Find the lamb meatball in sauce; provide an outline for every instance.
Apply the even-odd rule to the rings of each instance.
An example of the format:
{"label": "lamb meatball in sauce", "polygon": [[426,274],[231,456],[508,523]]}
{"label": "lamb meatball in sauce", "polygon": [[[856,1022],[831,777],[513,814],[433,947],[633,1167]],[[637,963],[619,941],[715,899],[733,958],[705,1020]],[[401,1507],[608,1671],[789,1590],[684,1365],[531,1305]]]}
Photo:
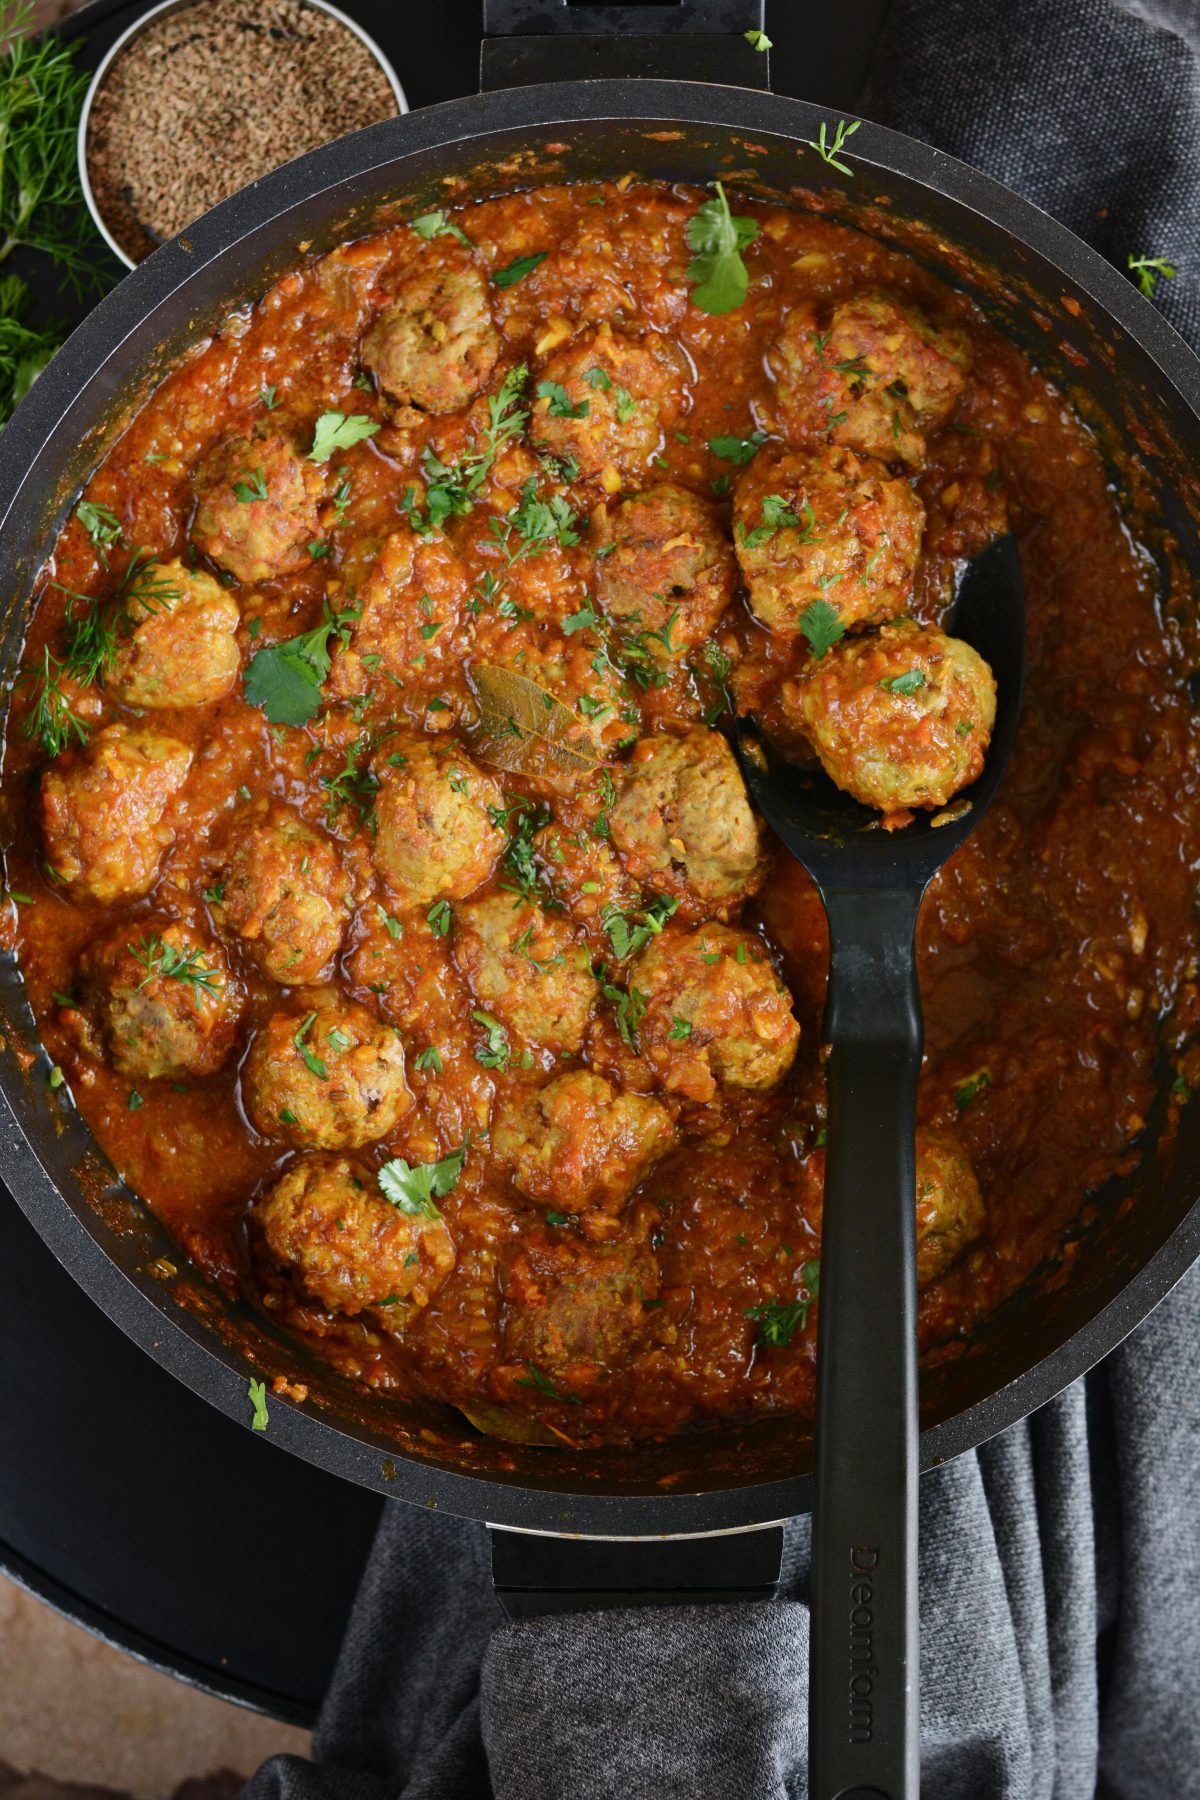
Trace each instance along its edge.
{"label": "lamb meatball in sauce", "polygon": [[891,816],[913,808],[942,807],[981,774],[996,713],[996,685],[989,666],[969,644],[911,620],[898,620],[867,636],[843,639],[806,667],[788,696],[830,779],[865,805]]}
{"label": "lamb meatball in sauce", "polygon": [[688,229],[713,192],[624,177],[453,202],[302,258],[161,377],[99,463],[36,576],[4,740],[5,926],[53,1074],[29,1078],[49,1110],[78,1108],[101,1149],[207,1282],[293,1341],[316,1400],[325,1367],[407,1431],[448,1432],[466,1461],[526,1453],[466,1441],[473,1431],[575,1457],[715,1426],[752,1442],[756,1420],[811,1414],[820,1280],[827,935],[820,896],[758,817],[732,746],[729,698],[791,759],[815,758],[889,830],[965,801],[988,750],[997,699],[991,672],[947,625],[957,572],[1005,529],[1020,539],[1031,651],[1014,760],[996,803],[932,884],[917,927],[926,1026],[916,1190],[921,1350],[951,1359],[1028,1276],[1056,1259],[1064,1282],[1090,1253],[1071,1221],[1117,1178],[1135,1194],[1149,1120],[1171,1140],[1184,1090],[1198,1090],[1200,791],[1187,678],[1200,659],[1191,577],[1117,489],[1070,401],[976,307],[893,246],[831,218],[727,192],[745,241],[746,299],[707,313]]}

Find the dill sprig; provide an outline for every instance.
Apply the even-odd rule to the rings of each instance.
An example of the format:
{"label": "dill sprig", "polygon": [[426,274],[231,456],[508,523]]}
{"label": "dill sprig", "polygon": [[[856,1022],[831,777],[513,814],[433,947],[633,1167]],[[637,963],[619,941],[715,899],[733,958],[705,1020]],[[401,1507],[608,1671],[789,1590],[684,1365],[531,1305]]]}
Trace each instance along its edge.
{"label": "dill sprig", "polygon": [[130,944],[126,947],[137,962],[147,970],[146,975],[139,985],[139,992],[154,980],[162,978],[176,979],[215,998],[223,989],[219,971],[204,964],[202,949],[195,947],[178,949],[155,934],[140,938],[138,946]]}
{"label": "dill sprig", "polygon": [[0,36],[9,46],[0,59],[0,264],[20,245],[43,252],[58,265],[63,284],[76,294],[101,291],[107,283],[103,267],[97,265],[95,233],[83,204],[76,159],[76,133],[90,76],[75,66],[76,46],[66,45],[52,33],[32,34],[33,8],[29,0],[0,0]]}

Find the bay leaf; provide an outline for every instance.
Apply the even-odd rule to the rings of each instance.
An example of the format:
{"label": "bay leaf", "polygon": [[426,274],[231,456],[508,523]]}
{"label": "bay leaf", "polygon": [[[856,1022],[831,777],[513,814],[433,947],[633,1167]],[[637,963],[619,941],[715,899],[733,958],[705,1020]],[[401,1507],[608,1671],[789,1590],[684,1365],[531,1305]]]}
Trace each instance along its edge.
{"label": "bay leaf", "polygon": [[457,1408],[478,1431],[485,1436],[514,1443],[560,1448],[564,1441],[562,1435],[553,1433],[550,1428],[533,1419],[513,1412],[487,1401],[482,1401]]}
{"label": "bay leaf", "polygon": [[562,784],[565,779],[589,775],[603,762],[582,719],[558,698],[520,672],[493,665],[479,665],[467,671],[480,708],[480,718],[471,736],[473,752],[483,761],[508,772],[539,777],[548,782]]}

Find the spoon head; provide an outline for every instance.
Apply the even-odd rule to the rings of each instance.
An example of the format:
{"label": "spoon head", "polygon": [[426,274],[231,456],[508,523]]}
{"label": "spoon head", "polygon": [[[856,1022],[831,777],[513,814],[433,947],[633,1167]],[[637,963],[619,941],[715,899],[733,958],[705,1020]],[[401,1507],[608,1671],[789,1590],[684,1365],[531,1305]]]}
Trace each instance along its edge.
{"label": "spoon head", "polygon": [[964,570],[944,629],[972,646],[990,664],[997,683],[997,715],[983,771],[977,780],[938,812],[920,812],[906,825],[889,831],[882,828],[879,815],[836,787],[817,762],[804,766],[780,759],[761,735],[753,718],[739,717],[732,705],[734,745],[745,779],[758,808],[774,831],[822,888],[911,888],[919,894],[943,862],[965,841],[995,796],[1010,758],[1020,711],[1025,655],[1025,613],[1023,584],[1015,539],[1009,534],[995,541]]}

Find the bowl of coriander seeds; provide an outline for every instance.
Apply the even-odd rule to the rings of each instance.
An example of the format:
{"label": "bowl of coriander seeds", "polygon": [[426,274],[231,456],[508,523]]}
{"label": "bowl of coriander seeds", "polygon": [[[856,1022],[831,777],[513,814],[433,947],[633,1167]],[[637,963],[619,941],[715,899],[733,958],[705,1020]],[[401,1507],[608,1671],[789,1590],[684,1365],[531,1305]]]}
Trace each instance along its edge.
{"label": "bowl of coriander seeds", "polygon": [[98,228],[110,247],[131,269],[223,198],[321,144],[407,110],[407,100],[394,70],[370,36],[327,0],[167,0],[145,12],[113,45],[97,69],[83,106],[79,130],[79,163],[84,194]]}

